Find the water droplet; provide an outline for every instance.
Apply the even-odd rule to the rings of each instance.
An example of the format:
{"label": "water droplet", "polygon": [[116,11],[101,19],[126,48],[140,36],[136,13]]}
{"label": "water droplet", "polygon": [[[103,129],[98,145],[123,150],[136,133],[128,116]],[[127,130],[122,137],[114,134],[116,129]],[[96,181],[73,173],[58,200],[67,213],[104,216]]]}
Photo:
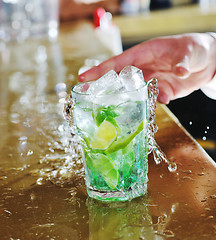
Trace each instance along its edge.
{"label": "water droplet", "polygon": [[43,178],[38,178],[36,182],[38,185],[42,185],[43,183]]}
{"label": "water droplet", "polygon": [[170,172],[175,172],[177,170],[177,166],[176,163],[172,162],[170,164],[169,162],[168,168]]}
{"label": "water droplet", "polygon": [[10,117],[10,121],[15,124],[18,124],[20,121],[20,115],[17,113],[11,113]]}
{"label": "water droplet", "polygon": [[28,150],[27,155],[28,156],[29,156],[33,155],[33,151],[32,150]]}
{"label": "water droplet", "polygon": [[191,121],[190,120],[189,125],[192,125],[194,123]]}
{"label": "water droplet", "polygon": [[201,202],[205,202],[209,199],[206,197],[205,198],[201,200]]}
{"label": "water droplet", "polygon": [[191,174],[193,172],[190,170],[182,170],[182,173]]}
{"label": "water droplet", "polygon": [[198,176],[202,176],[206,174],[203,172],[202,173],[198,173]]}
{"label": "water droplet", "polygon": [[4,180],[7,179],[7,176],[2,176],[1,175],[0,180]]}
{"label": "water droplet", "polygon": [[35,200],[35,196],[36,197],[34,193],[31,193],[30,196],[30,198],[32,201]]}
{"label": "water droplet", "polygon": [[171,208],[171,212],[174,213],[176,210],[176,206],[177,208],[176,204],[173,204]]}
{"label": "water droplet", "polygon": [[210,198],[215,199],[216,199],[216,195],[211,195]]}
{"label": "water droplet", "polygon": [[166,230],[162,231],[155,231],[156,234],[162,236],[167,237],[170,238],[168,237],[173,237],[176,235],[170,230]]}
{"label": "water droplet", "polygon": [[10,215],[13,213],[9,211],[10,210],[4,209],[4,212],[8,213]]}
{"label": "water droplet", "polygon": [[56,151],[54,149],[50,147],[49,150],[50,152],[54,153]]}
{"label": "water droplet", "polygon": [[202,139],[203,140],[205,141],[207,139],[206,136],[203,136]]}
{"label": "water droplet", "polygon": [[192,181],[194,179],[188,176],[185,176],[181,179],[184,180],[191,180]]}
{"label": "water droplet", "polygon": [[21,136],[18,140],[22,141],[26,141],[27,139],[27,137],[25,136]]}

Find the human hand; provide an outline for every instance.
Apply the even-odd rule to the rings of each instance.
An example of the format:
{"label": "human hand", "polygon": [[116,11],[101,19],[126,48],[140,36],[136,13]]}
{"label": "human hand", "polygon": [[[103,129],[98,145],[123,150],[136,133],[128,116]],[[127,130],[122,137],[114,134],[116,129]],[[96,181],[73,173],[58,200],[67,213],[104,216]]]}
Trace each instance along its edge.
{"label": "human hand", "polygon": [[113,68],[118,73],[127,65],[132,65],[142,70],[146,81],[147,81],[154,77],[158,79],[159,94],[158,99],[159,102],[166,104],[170,101],[187,95],[198,89],[208,83],[212,78],[216,69],[216,40],[209,34],[192,33],[190,34],[185,34],[156,38],[142,43],[135,46],[91,69],[79,76],[79,81],[85,81],[97,79]]}

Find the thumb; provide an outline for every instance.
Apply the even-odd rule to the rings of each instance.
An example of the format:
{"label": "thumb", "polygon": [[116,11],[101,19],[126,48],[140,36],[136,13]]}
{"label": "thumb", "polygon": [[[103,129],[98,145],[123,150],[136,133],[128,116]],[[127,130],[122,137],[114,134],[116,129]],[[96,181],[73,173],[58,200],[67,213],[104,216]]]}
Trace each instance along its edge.
{"label": "thumb", "polygon": [[185,55],[183,58],[173,63],[172,70],[173,73],[177,76],[184,79],[185,78],[189,77],[189,76],[191,72],[190,73],[189,57],[188,55]]}

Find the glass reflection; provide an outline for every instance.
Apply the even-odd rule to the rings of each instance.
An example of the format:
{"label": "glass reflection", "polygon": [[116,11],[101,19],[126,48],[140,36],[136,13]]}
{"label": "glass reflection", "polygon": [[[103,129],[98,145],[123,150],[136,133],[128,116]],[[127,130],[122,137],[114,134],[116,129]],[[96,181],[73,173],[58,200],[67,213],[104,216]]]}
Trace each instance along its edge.
{"label": "glass reflection", "polygon": [[89,223],[89,240],[96,240],[105,239],[103,240],[112,239],[144,239],[153,240],[158,239],[155,235],[151,217],[149,211],[149,207],[148,198],[145,196],[134,200],[130,202],[117,202],[109,203],[88,199]]}

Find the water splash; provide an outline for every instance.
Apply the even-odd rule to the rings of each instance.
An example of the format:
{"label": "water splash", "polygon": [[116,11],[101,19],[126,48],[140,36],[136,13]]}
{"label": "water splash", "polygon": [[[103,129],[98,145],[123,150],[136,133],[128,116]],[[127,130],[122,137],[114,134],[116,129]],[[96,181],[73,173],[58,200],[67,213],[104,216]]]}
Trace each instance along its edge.
{"label": "water splash", "polygon": [[155,234],[160,236],[168,238],[172,238],[176,236],[175,235],[171,230],[164,230],[163,232],[155,231]]}
{"label": "water splash", "polygon": [[[148,120],[149,118],[147,132],[149,147],[149,154],[153,153],[154,160],[157,164],[161,164],[159,163],[164,162],[168,165],[168,169],[170,172],[174,172],[178,169],[176,163],[169,161],[166,156],[157,143],[154,137],[154,135],[158,130],[158,128],[155,122],[156,114],[157,98],[159,91],[157,85],[157,79],[153,78],[153,79],[149,81],[147,85],[148,87],[148,103],[147,101],[149,113]],[[74,102],[70,94],[68,94],[65,99],[64,109],[63,113],[65,118],[68,122],[71,128],[71,130],[75,135],[76,129],[76,128],[74,124],[73,114]]]}
{"label": "water splash", "polygon": [[72,98],[71,94],[67,94],[67,96],[65,98],[64,108],[63,113],[64,117],[67,121],[68,122],[70,127],[71,127],[71,131],[75,134],[75,129],[76,129],[75,127],[73,115],[74,103],[73,99]]}
{"label": "water splash", "polygon": [[159,163],[164,162],[169,165],[168,166],[168,171],[173,172],[177,170],[177,166],[176,163],[169,161],[166,156],[157,143],[153,135],[157,132],[158,128],[155,122],[156,116],[157,97],[159,93],[159,91],[157,85],[157,79],[154,78],[148,82],[148,101],[149,119],[147,132],[149,147],[149,155],[152,151],[155,163],[157,164],[161,164]]}

